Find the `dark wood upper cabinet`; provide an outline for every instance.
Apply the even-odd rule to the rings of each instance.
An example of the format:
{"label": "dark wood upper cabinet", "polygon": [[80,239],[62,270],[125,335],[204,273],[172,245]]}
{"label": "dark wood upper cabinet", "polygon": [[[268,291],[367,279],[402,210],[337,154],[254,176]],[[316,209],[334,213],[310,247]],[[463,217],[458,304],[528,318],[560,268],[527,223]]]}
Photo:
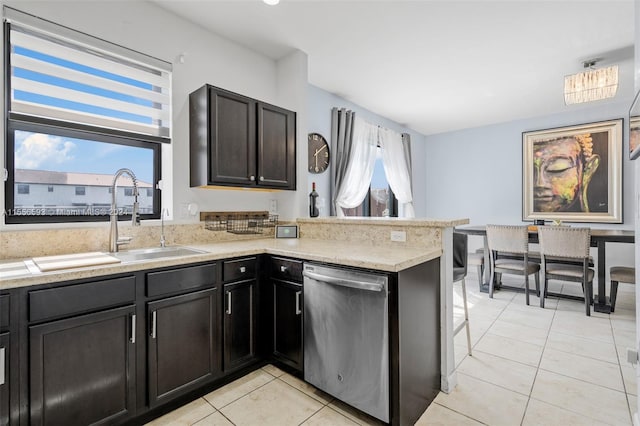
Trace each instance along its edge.
{"label": "dark wood upper cabinet", "polygon": [[296,190],[296,163],[295,159],[296,141],[296,113],[209,85],[206,85],[190,94],[190,183],[191,187],[206,186],[227,186],[281,189]]}
{"label": "dark wood upper cabinet", "polygon": [[296,138],[295,113],[284,109],[263,103],[258,103],[258,181],[259,185],[287,189],[295,189],[295,175],[296,171],[295,150],[295,142]]}

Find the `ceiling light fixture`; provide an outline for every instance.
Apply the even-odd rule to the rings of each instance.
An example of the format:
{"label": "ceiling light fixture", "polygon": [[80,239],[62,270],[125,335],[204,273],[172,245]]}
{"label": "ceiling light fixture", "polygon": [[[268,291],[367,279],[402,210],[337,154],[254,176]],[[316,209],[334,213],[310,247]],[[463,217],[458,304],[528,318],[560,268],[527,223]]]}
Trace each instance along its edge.
{"label": "ceiling light fixture", "polygon": [[268,5],[276,5],[278,4],[280,0],[263,0],[264,3]]}
{"label": "ceiling light fixture", "polygon": [[601,59],[591,59],[583,62],[583,67],[588,70],[576,74],[565,76],[564,91],[564,99],[566,105],[595,101],[614,97],[616,95],[618,86],[618,66],[614,65],[606,68],[595,69],[595,65]]}

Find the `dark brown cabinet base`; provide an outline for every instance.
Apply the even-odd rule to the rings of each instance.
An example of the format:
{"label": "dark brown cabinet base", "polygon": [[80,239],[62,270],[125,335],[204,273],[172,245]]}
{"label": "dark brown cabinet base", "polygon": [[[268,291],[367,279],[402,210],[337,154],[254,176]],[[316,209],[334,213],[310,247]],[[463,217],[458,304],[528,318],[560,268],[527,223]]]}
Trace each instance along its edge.
{"label": "dark brown cabinet base", "polygon": [[256,280],[249,280],[224,286],[225,304],[225,309],[223,317],[224,329],[224,357],[223,366],[225,372],[230,372],[238,369],[255,360],[256,356],[255,314],[256,290]]}
{"label": "dark brown cabinet base", "polygon": [[10,379],[9,375],[11,370],[10,356],[11,352],[10,338],[9,333],[2,333],[0,336],[0,425],[4,426],[9,424],[11,410],[10,409]]}
{"label": "dark brown cabinet base", "polygon": [[218,353],[218,290],[214,288],[206,290],[168,298],[148,304],[148,320],[151,328],[148,334],[149,396],[149,405],[153,407],[194,389],[220,374],[220,359]]}
{"label": "dark brown cabinet base", "polygon": [[29,327],[30,425],[85,425],[104,422],[115,423],[125,419],[135,412],[135,353],[132,329],[132,319],[135,314],[133,305]]}
{"label": "dark brown cabinet base", "polygon": [[302,316],[303,308],[302,285],[300,284],[277,280],[272,280],[273,302],[273,357],[277,360],[285,364],[298,371],[302,372],[303,368],[303,329]]}
{"label": "dark brown cabinet base", "polygon": [[[3,308],[0,317],[0,348],[5,348],[5,374],[10,369],[12,382],[0,384],[0,423],[41,425],[140,424],[205,394],[271,361],[296,375],[304,375],[302,260],[265,255],[142,271],[92,280],[48,284],[11,290],[11,326]],[[405,425],[415,421],[438,392],[440,385],[440,329],[439,258],[403,271],[389,274],[390,398],[391,425]]]}

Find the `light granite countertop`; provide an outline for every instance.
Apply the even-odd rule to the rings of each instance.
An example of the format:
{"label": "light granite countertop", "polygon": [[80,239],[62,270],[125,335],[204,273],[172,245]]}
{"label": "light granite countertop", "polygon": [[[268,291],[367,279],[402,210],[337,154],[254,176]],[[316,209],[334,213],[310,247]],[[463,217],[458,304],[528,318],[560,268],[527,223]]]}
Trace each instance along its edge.
{"label": "light granite countertop", "polygon": [[437,227],[442,228],[453,227],[468,224],[469,218],[451,219],[419,218],[404,218],[382,217],[365,217],[353,216],[341,217],[329,216],[327,217],[305,218],[299,218],[295,221],[300,224],[334,224],[357,225],[369,225],[415,227]]}
{"label": "light granite countertop", "polygon": [[398,272],[416,265],[439,257],[443,252],[439,249],[426,249],[399,247],[393,249],[343,241],[307,239],[257,239],[221,243],[188,245],[184,246],[206,251],[206,253],[177,257],[77,268],[35,274],[29,273],[21,258],[0,263],[0,290],[42,284],[79,279],[88,279],[103,276],[156,268],[183,265],[200,262],[262,254],[269,254],[342,265],[392,272]]}

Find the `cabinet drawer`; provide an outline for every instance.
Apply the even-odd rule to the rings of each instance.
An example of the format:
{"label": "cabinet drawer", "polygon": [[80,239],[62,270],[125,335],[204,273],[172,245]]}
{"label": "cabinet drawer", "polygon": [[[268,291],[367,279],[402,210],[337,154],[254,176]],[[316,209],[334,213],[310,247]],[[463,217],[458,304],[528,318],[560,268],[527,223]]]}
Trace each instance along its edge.
{"label": "cabinet drawer", "polygon": [[303,261],[284,258],[272,257],[270,264],[270,277],[297,282],[302,282],[303,279],[302,274]]}
{"label": "cabinet drawer", "polygon": [[175,269],[165,271],[148,273],[146,283],[146,293],[149,297],[205,287],[214,285],[216,282],[216,264],[210,264],[208,265],[194,266]]}
{"label": "cabinet drawer", "polygon": [[9,312],[10,308],[10,295],[2,295],[0,298],[0,332],[5,330],[9,328],[10,322],[9,324],[10,316]]}
{"label": "cabinet drawer", "polygon": [[91,282],[29,292],[29,321],[37,321],[93,311],[134,302],[135,298],[135,276],[125,277]]}
{"label": "cabinet drawer", "polygon": [[241,259],[226,261],[223,262],[223,281],[225,282],[236,281],[244,279],[254,278],[256,274],[256,257],[250,257]]}

